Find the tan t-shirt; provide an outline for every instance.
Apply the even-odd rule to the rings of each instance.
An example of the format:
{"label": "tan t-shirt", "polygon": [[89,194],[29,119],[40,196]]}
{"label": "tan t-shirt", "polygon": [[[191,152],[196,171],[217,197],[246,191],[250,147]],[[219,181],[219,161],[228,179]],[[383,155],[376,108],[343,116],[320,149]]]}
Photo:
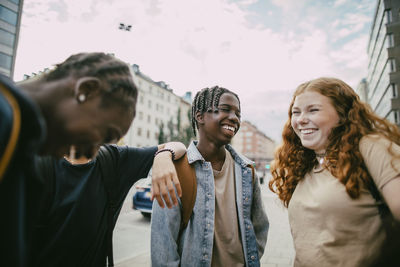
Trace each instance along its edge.
{"label": "tan t-shirt", "polygon": [[[328,170],[319,171],[311,171],[297,186],[289,204],[288,212],[296,253],[295,266],[367,266],[377,255],[385,235],[375,200],[367,190],[363,190],[359,198],[354,200],[349,197],[343,184],[338,181]],[[392,156],[387,150],[391,143],[385,139],[374,136],[366,136],[360,142],[360,151],[367,167],[377,186],[380,190],[388,182],[399,175],[400,161],[395,159],[393,163],[397,170],[391,166]],[[393,151],[400,154],[400,146],[393,145]]]}
{"label": "tan t-shirt", "polygon": [[236,205],[235,182],[234,161],[230,153],[226,149],[226,157],[223,165],[221,171],[214,170],[215,196],[215,210],[214,233],[214,242],[212,260],[211,266],[221,266],[240,267],[244,266],[244,257],[242,245],[239,232],[238,219]]}

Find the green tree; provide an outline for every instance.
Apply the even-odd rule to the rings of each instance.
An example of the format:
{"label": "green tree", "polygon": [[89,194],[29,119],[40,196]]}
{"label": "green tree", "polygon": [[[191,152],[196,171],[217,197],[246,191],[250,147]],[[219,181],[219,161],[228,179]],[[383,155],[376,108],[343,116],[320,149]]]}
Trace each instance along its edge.
{"label": "green tree", "polygon": [[181,142],[185,144],[187,146],[189,145],[192,139],[194,139],[195,136],[194,135],[191,124],[191,111],[189,110],[187,114],[189,123],[190,124],[186,126],[181,133]]}
{"label": "green tree", "polygon": [[175,126],[176,125],[174,125],[172,117],[171,118],[168,122],[167,125],[169,132],[168,141],[171,141],[176,140],[175,129],[174,130]]}
{"label": "green tree", "polygon": [[179,106],[177,116],[177,130],[178,136],[181,132],[181,109]]}
{"label": "green tree", "polygon": [[[195,137],[194,136],[190,122],[186,127],[182,128],[181,119],[181,110],[179,107],[177,114],[177,122],[175,125],[173,122],[173,118],[172,118],[168,121],[167,126],[169,134],[166,135],[164,132],[164,127],[163,123],[160,124],[159,129],[159,134],[158,138],[159,144],[164,143],[170,141],[179,141],[188,146],[193,138]],[[187,114],[189,123],[191,120],[191,111],[189,110]]]}
{"label": "green tree", "polygon": [[159,144],[162,144],[167,142],[164,132],[164,125],[162,121],[159,126],[159,130],[158,141]]}

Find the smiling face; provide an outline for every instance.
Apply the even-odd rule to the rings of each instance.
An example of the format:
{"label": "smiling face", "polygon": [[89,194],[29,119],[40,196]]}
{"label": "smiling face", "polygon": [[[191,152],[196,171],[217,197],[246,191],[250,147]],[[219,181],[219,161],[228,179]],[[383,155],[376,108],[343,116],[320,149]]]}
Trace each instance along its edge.
{"label": "smiling face", "polygon": [[220,146],[228,144],[237,132],[240,126],[240,105],[239,101],[236,96],[230,93],[223,93],[220,98],[217,109],[206,112],[202,114],[197,113],[197,119],[199,126],[200,139],[199,142],[201,142],[205,139],[216,144]]}
{"label": "smiling face", "polygon": [[307,148],[315,151],[315,153],[320,154],[324,153],[326,148],[328,145],[328,138],[333,128],[337,126],[339,122],[339,116],[329,98],[315,91],[306,91],[296,96],[292,108],[291,125],[295,133],[300,139],[303,146]]}

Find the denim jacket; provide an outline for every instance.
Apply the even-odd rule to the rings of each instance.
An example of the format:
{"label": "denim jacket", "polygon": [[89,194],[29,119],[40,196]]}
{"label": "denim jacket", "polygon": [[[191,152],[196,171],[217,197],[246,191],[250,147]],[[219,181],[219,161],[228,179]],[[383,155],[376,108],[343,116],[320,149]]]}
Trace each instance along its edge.
{"label": "denim jacket", "polygon": [[[153,210],[151,226],[151,252],[152,266],[211,266],[211,262],[213,249],[214,231],[215,198],[214,179],[211,162],[206,162],[196,147],[197,142],[192,142],[187,151],[188,160],[190,164],[194,164],[197,178],[197,193],[196,200],[192,215],[187,226],[180,235],[181,209],[180,204],[171,209],[159,207],[157,201],[153,201]],[[253,181],[251,168],[247,166],[253,162],[236,153],[231,146],[227,144],[226,149],[230,152],[235,162],[235,178],[236,202],[239,224],[239,229],[243,247],[246,266],[260,266],[260,259],[263,254],[267,239],[269,224],[262,202],[260,189],[257,176]]]}

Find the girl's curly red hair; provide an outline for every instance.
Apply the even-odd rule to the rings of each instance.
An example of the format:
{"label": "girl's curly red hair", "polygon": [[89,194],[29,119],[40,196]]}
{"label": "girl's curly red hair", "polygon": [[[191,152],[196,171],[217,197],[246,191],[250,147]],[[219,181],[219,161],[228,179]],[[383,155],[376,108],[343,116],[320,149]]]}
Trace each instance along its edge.
{"label": "girl's curly red hair", "polygon": [[282,143],[275,153],[275,158],[271,168],[272,179],[269,184],[269,188],[278,195],[287,208],[293,193],[298,183],[318,163],[314,151],[303,147],[299,138],[295,133],[291,126],[292,107],[296,97],[306,91],[313,91],[321,94],[329,98],[339,116],[339,124],[332,131],[328,138],[329,143],[326,149],[327,168],[344,185],[349,196],[354,199],[359,198],[361,187],[369,187],[372,181],[367,170],[359,149],[359,142],[362,137],[369,134],[378,134],[400,145],[400,131],[396,125],[374,114],[370,107],[360,100],[358,96],[349,85],[339,79],[323,77],[306,82],[298,86],[293,96],[288,113],[289,118],[284,127],[282,134]]}

